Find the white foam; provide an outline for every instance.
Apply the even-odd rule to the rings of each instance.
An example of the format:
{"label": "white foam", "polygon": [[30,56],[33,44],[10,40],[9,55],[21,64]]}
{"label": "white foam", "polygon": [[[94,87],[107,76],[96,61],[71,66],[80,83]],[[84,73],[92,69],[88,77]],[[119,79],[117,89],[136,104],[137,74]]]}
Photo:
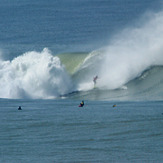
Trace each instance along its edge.
{"label": "white foam", "polygon": [[0,61],[0,88],[1,86],[0,97],[3,98],[54,98],[60,95],[60,94],[64,94],[70,92],[72,87],[71,80],[61,63],[58,57],[53,56],[48,49],[45,48],[41,53],[33,51],[32,52],[28,52],[20,56],[19,56],[11,61]]}
{"label": "white foam", "polygon": [[[144,19],[145,23],[138,26],[139,27],[134,27],[126,29],[121,33],[114,38],[111,44],[107,47],[103,53],[103,61],[101,65],[99,65],[100,73],[99,71],[99,76],[101,76],[101,80],[98,87],[112,89],[119,88],[131,80],[138,76],[145,70],[151,66],[156,65],[163,65],[163,12],[155,13],[149,15],[148,19]],[[143,22],[141,19],[141,23]]]}

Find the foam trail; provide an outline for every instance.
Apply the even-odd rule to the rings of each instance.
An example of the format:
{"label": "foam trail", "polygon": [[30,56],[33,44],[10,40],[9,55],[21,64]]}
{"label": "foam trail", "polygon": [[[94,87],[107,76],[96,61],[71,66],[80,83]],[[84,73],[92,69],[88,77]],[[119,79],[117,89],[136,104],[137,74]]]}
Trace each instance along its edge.
{"label": "foam trail", "polygon": [[68,93],[72,87],[71,80],[67,74],[63,66],[62,66],[58,57],[55,57],[50,54],[49,50],[45,48],[41,53],[33,51],[32,52],[28,52],[20,56],[19,56],[11,61],[5,61],[1,60],[0,63],[0,88],[1,86],[0,97],[3,98],[42,98],[46,99],[47,98],[54,98],[60,95],[61,94]]}

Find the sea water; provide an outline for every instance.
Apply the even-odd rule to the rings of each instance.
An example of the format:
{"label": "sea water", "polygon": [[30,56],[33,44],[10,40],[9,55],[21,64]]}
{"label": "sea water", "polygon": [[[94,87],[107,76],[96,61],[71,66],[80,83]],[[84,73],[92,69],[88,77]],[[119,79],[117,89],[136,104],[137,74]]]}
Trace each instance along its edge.
{"label": "sea water", "polygon": [[[86,0],[82,1],[76,0],[56,0],[38,1],[0,0],[0,123],[0,162],[95,162],[163,162],[163,147],[162,143],[163,131],[163,79],[162,75],[163,69],[163,40],[163,14],[162,10],[163,4],[162,0],[144,0],[139,2],[136,0],[125,0],[121,1],[117,0]],[[95,75],[99,76],[96,86],[92,80]],[[79,103],[84,100],[85,104],[83,108],[78,107]],[[23,110],[17,110],[20,105]],[[116,103],[116,107],[112,106]]]}
{"label": "sea water", "polygon": [[[163,102],[122,102],[116,101],[112,102],[86,101],[83,108],[78,107],[79,101],[69,100],[1,100],[0,107],[1,107],[0,114],[1,127],[0,130],[1,133],[0,138],[1,143],[0,150],[0,162],[162,162],[163,158],[162,143],[162,130],[163,124],[162,113]],[[16,110],[20,104],[23,110]],[[116,107],[112,106],[116,103]]]}

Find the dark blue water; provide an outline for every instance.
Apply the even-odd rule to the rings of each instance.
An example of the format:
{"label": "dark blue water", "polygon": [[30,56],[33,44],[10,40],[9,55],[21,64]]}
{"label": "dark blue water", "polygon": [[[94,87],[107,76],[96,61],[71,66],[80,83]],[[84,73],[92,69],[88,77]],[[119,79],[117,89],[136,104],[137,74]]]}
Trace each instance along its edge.
{"label": "dark blue water", "polygon": [[[163,159],[162,151],[163,121],[163,117],[162,112],[163,102],[97,102],[85,101],[85,106],[79,109],[78,105],[79,101],[65,100],[36,100],[32,101],[28,100],[1,100],[0,107],[0,118],[1,126],[0,130],[1,134],[0,139],[0,162],[159,162],[161,163]],[[18,112],[17,108],[21,103],[22,110]],[[116,107],[112,107],[114,103],[117,103]]]}
{"label": "dark blue water", "polygon": [[102,46],[106,45],[111,36],[125,27],[132,24],[136,20],[140,17],[146,12],[150,11],[159,11],[162,7],[162,0],[144,0],[140,2],[136,0],[104,0],[100,1],[96,0],[92,1],[88,0],[82,1],[76,0],[78,1],[71,0],[67,1],[63,0],[31,1],[33,0],[26,1],[22,1],[14,0],[16,1],[7,0],[3,1],[1,0],[0,3],[0,48],[4,51],[4,58],[10,59],[23,53],[27,51],[37,50],[41,50],[45,47],[48,47],[55,54],[62,52],[83,51],[88,51],[93,50]]}

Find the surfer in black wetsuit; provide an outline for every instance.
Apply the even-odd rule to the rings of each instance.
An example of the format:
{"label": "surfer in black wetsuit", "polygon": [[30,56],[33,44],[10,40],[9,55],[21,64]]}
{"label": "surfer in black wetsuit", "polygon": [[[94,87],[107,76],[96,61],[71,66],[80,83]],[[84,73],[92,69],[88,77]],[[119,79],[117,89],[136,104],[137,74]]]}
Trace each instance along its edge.
{"label": "surfer in black wetsuit", "polygon": [[18,110],[22,110],[21,105],[20,107],[19,105]]}

